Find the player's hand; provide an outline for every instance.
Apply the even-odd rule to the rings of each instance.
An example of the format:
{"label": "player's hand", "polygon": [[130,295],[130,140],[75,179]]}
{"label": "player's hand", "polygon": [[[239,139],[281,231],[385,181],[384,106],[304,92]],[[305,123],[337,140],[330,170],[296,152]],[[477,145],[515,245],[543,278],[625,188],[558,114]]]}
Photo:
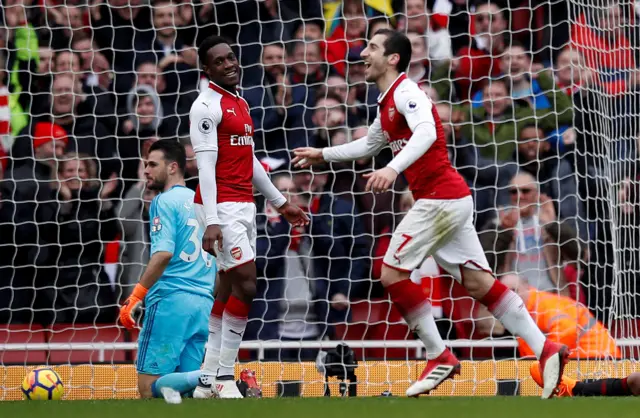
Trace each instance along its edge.
{"label": "player's hand", "polygon": [[216,240],[217,242],[217,250],[222,252],[223,246],[223,237],[221,229],[219,225],[209,225],[206,229],[203,237],[202,244],[202,249],[213,256],[217,256],[216,247]]}
{"label": "player's hand", "polygon": [[288,202],[287,202],[276,210],[294,227],[309,225],[309,218],[301,208]]}
{"label": "player's hand", "polygon": [[397,178],[398,174],[395,170],[389,167],[385,167],[370,173],[366,174],[362,177],[369,179],[365,187],[365,192],[372,191],[375,193],[382,193],[387,191],[392,185]]}
{"label": "player's hand", "polygon": [[321,149],[310,147],[303,147],[292,150],[295,156],[291,163],[296,166],[301,168],[305,168],[309,167],[313,165],[321,164],[325,162],[322,151]]}
{"label": "player's hand", "polygon": [[135,287],[132,294],[128,297],[120,309],[120,322],[128,329],[134,329],[139,318],[140,318],[142,311],[142,307],[144,299],[148,291],[145,287],[138,283]]}

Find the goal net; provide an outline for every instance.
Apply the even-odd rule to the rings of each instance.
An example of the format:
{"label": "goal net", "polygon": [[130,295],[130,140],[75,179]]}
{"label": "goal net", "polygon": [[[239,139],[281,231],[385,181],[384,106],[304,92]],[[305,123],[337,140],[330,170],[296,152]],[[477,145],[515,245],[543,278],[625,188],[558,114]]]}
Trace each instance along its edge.
{"label": "goal net", "polygon": [[[425,353],[378,281],[392,231],[414,202],[401,177],[390,192],[377,195],[365,192],[363,174],[384,166],[393,158],[390,149],[371,159],[327,165],[308,172],[290,167],[291,151],[297,147],[338,145],[362,137],[376,116],[379,91],[365,80],[361,52],[378,29],[389,27],[407,32],[412,44],[412,59],[406,73],[431,97],[441,119],[451,161],[472,188],[476,208],[475,225],[492,268],[504,283],[518,292],[543,332],[575,349],[567,372],[575,377],[620,376],[633,370],[638,333],[639,207],[638,159],[640,62],[639,9],[635,2],[598,0],[555,1],[365,0],[202,0],[43,0],[5,0],[0,15],[0,362],[0,399],[19,399],[21,382],[27,368],[50,363],[61,373],[69,399],[137,397],[135,361],[139,331],[127,331],[116,322],[118,306],[132,291],[149,259],[149,204],[155,193],[146,189],[143,168],[149,145],[163,137],[182,142],[187,152],[187,186],[196,189],[198,172],[189,138],[189,108],[208,82],[200,67],[196,46],[209,35],[218,34],[230,40],[242,67],[240,91],[251,107],[256,154],[279,189],[311,214],[311,226],[293,230],[262,197],[256,195],[258,290],[237,365],[255,370],[267,396],[324,396],[326,380],[333,395],[342,393],[335,370],[322,366],[322,359],[342,358],[335,346],[344,342],[353,352],[358,395],[401,394],[422,371]],[[529,375],[532,350],[509,333],[430,258],[410,275],[430,297],[441,335],[464,363],[461,376],[437,389],[440,395],[539,394]]]}

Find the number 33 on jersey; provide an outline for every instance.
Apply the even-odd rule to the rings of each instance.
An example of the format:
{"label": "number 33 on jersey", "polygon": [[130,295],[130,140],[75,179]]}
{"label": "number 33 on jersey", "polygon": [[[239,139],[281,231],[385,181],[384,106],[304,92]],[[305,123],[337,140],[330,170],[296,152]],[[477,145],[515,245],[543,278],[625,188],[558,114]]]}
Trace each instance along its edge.
{"label": "number 33 on jersey", "polygon": [[150,305],[155,298],[159,299],[171,292],[179,290],[201,295],[211,298],[216,272],[213,257],[200,248],[204,232],[197,223],[193,200],[194,192],[183,186],[174,186],[173,188],[155,197],[151,204],[150,211],[150,221],[151,255],[157,252],[165,251],[173,255],[161,278],[150,290],[145,299],[145,304]]}

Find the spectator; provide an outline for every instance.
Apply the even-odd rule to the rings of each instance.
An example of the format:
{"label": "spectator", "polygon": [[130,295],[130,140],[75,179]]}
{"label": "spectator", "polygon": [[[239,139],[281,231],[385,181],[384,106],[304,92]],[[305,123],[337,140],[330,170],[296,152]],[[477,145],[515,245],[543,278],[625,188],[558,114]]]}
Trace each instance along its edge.
{"label": "spectator", "polygon": [[[80,114],[80,106],[83,97],[74,81],[73,75],[65,74],[57,74],[54,79],[51,95],[50,109],[55,123],[65,129],[69,137],[66,152],[76,152],[93,156],[99,160],[98,172],[102,178],[107,178],[111,173],[119,172],[119,163],[114,138],[100,121],[96,120],[96,116],[88,113]],[[27,127],[21,133],[13,145],[12,154],[14,158],[18,158],[29,155],[31,127]]]}
{"label": "spectator", "polygon": [[608,94],[619,95],[636,90],[640,84],[640,69],[634,51],[638,47],[634,43],[634,37],[627,36],[622,16],[621,5],[617,2],[608,0],[603,2],[602,7],[584,7],[585,12],[580,14],[571,26],[571,39],[573,47],[584,56],[587,68],[598,73],[599,77],[595,77],[595,84],[599,85],[602,90]]}
{"label": "spectator", "polygon": [[[620,350],[608,330],[601,322],[597,321],[585,307],[566,297],[535,289],[528,284],[526,280],[515,275],[508,275],[500,280],[508,287],[517,292],[522,299],[537,325],[546,336],[552,340],[567,345],[571,351],[570,358],[586,359],[591,358],[609,358],[618,359],[622,357]],[[520,357],[531,357],[535,355],[530,347],[520,338],[518,338],[519,351]]]}
{"label": "spectator", "polygon": [[195,191],[198,185],[198,170],[196,158],[189,136],[186,136],[179,139],[184,146],[187,160],[185,170],[185,176],[186,186],[191,189]]}
{"label": "spectator", "polygon": [[330,139],[333,130],[346,127],[346,110],[344,104],[342,104],[339,97],[328,94],[326,98],[321,98],[316,102],[312,118],[313,125],[315,129],[309,141],[310,146],[321,147],[328,146]]}
{"label": "spectator", "polygon": [[51,274],[55,275],[56,259],[55,251],[58,246],[57,209],[56,195],[50,181],[56,170],[56,160],[62,157],[68,140],[65,130],[60,126],[46,122],[40,122],[35,125],[28,155],[16,160],[12,168],[5,173],[5,179],[0,186],[1,203],[0,214],[3,218],[0,222],[3,226],[1,237],[3,259],[10,260],[13,272],[6,275],[7,281],[3,281],[3,285],[8,287],[1,290],[4,295],[0,299],[0,317],[5,320],[29,323],[33,321],[51,321],[51,310],[46,312],[38,310],[47,308],[48,300],[42,289],[46,285],[51,292]]}
{"label": "spectator", "polygon": [[[368,243],[364,237],[363,228],[357,213],[351,203],[336,197],[329,191],[324,191],[328,181],[328,172],[319,170],[312,173],[305,171],[296,172],[292,178],[299,195],[300,203],[313,217],[312,221],[305,231],[310,240],[310,250],[313,255],[312,267],[309,277],[313,279],[315,290],[314,295],[317,315],[321,323],[332,324],[346,320],[350,291],[356,292],[357,288],[367,284],[369,280],[367,254],[368,256]],[[319,335],[332,334],[332,329],[322,331]],[[325,302],[331,300],[331,309]]]}
{"label": "spectator", "polygon": [[541,128],[537,127],[533,121],[529,121],[521,126],[518,142],[518,169],[514,169],[514,163],[509,167],[516,171],[525,171],[532,175],[540,184],[540,192],[546,195],[557,203],[556,212],[561,220],[571,219],[581,235],[587,232],[581,220],[585,219],[583,202],[578,201],[576,180],[570,163],[564,159],[558,158],[551,146],[543,137],[544,133]]}
{"label": "spectator", "polygon": [[69,49],[75,40],[88,37],[85,30],[89,29],[84,23],[84,16],[87,10],[85,6],[71,5],[52,5],[50,0],[45,0],[43,9],[46,13],[47,25],[49,27],[51,39],[49,45],[56,50]]}
{"label": "spectator", "polygon": [[367,107],[358,102],[356,96],[357,92],[356,88],[349,86],[344,78],[338,74],[328,75],[326,86],[321,86],[318,93],[318,97],[322,97],[333,96],[340,99],[341,103],[346,104],[347,108],[347,126],[352,127],[360,125],[367,117]]}
{"label": "spectator", "polygon": [[114,174],[101,188],[97,175],[96,163],[90,156],[74,153],[65,154],[58,171],[59,186],[57,199],[60,203],[58,221],[60,251],[57,258],[57,273],[54,280],[49,282],[55,286],[55,300],[56,320],[62,322],[78,322],[93,323],[114,320],[116,309],[116,300],[113,287],[102,268],[103,243],[114,239],[119,230],[114,211],[115,205],[110,199],[118,184]]}
{"label": "spectator", "polygon": [[481,107],[473,108],[466,106],[462,109],[465,116],[471,114],[471,120],[463,125],[462,130],[463,138],[477,145],[481,155],[496,163],[500,161],[508,161],[512,159],[516,146],[519,127],[523,122],[533,116],[533,112],[527,107],[519,106],[513,102],[507,82],[503,79],[495,79],[483,88],[483,101]]}
{"label": "spectator", "polygon": [[262,62],[263,73],[261,83],[244,89],[243,96],[249,104],[255,132],[256,150],[261,158],[267,157],[279,161],[280,165],[288,163],[290,151],[297,147],[306,145],[302,134],[304,105],[293,105],[293,90],[285,76],[285,63],[284,48],[279,44],[268,44],[263,47]]}
{"label": "spectator", "polygon": [[425,37],[427,43],[426,48],[429,58],[434,64],[434,66],[438,66],[444,62],[448,62],[452,58],[451,39],[447,29],[448,25],[448,16],[435,12],[427,14],[427,5],[425,0],[405,0],[405,18],[401,18],[400,28],[405,28],[409,32],[413,32],[417,34],[421,37]]}
{"label": "spectator", "polygon": [[[92,69],[92,62],[96,54],[99,53],[99,48],[96,42],[92,41],[92,39],[88,37],[83,37],[78,39],[74,39],[73,43],[71,45],[71,50],[80,55],[82,66],[82,70],[85,72],[90,72]],[[106,64],[109,65],[108,59]],[[42,52],[41,54],[41,60],[42,58]]]}
{"label": "spectator", "polygon": [[167,81],[166,85],[171,93],[193,89],[199,81],[199,73],[197,69],[197,57],[194,48],[184,44],[178,36],[176,21],[177,3],[173,0],[161,0],[154,2],[152,14],[154,33],[153,39],[143,38],[136,40],[135,46],[136,54],[136,64],[147,62],[157,63],[158,67],[164,70]]}
{"label": "spectator", "polygon": [[574,49],[567,47],[559,55],[556,64],[555,70],[556,84],[570,97],[579,92],[580,88],[589,88],[594,81],[594,74],[592,70],[587,67],[584,58],[581,53]]}
{"label": "spectator", "polygon": [[[470,46],[463,47],[456,52],[452,64],[457,94],[463,100],[470,97],[477,91],[481,89],[489,77],[497,77],[500,73],[499,57],[504,52],[506,45],[504,38],[508,20],[504,16],[505,11],[499,7],[496,1],[481,2],[477,7],[473,16],[475,27],[475,32]],[[447,98],[449,94],[441,96]]]}
{"label": "spectator", "polygon": [[508,207],[499,209],[499,216],[483,229],[487,231],[482,234],[482,242],[490,262],[494,262],[493,269],[498,274],[515,273],[525,278],[530,285],[540,290],[556,292],[569,296],[568,282],[564,273],[564,263],[578,263],[581,257],[580,247],[576,231],[571,222],[563,222],[558,216],[552,200],[540,192],[535,178],[524,171],[511,180],[509,187],[511,201]]}
{"label": "spectator", "polygon": [[134,45],[143,43],[149,44],[153,42],[152,21],[151,7],[140,0],[109,0],[108,2],[96,1],[90,8],[90,21],[93,32],[93,38],[105,56],[116,73],[129,76],[133,70],[132,66],[139,52],[134,49]]}
{"label": "spectator", "polygon": [[[551,134],[549,140],[554,148],[558,147],[561,152],[565,152],[567,139],[562,140],[564,134],[573,121],[572,104],[570,98],[556,87],[552,74],[546,71],[535,72],[532,62],[523,45],[514,42],[511,46],[507,48],[500,62],[501,68],[507,77],[506,81],[511,85],[510,95],[515,106],[530,107],[538,120],[541,127]],[[482,90],[473,97],[475,107],[482,107]],[[571,134],[567,133],[565,137]]]}
{"label": "spectator", "polygon": [[150,204],[157,192],[145,187],[146,181],[144,174],[144,163],[140,159],[137,181],[127,192],[115,210],[122,232],[122,241],[123,245],[121,263],[121,276],[119,283],[122,289],[122,300],[128,296],[139,279],[149,258],[150,243],[149,238],[149,210]]}
{"label": "spectator", "polygon": [[31,74],[37,73],[39,45],[37,34],[27,19],[29,12],[21,2],[13,2],[2,9],[7,26],[7,30],[3,40],[6,46],[7,55],[6,59],[9,76],[8,85],[12,99],[10,104],[12,133],[16,137],[29,123],[29,115],[34,113],[31,105],[43,97],[37,94],[42,92],[41,88],[46,87],[48,92],[49,85],[44,86],[32,79]]}
{"label": "spectator", "polygon": [[447,143],[449,158],[454,166],[463,177],[470,187],[474,199],[476,214],[475,224],[480,227],[487,222],[493,211],[500,190],[504,189],[510,180],[509,173],[501,172],[494,159],[485,158],[479,153],[477,148],[468,142],[461,133],[461,128],[464,117],[461,111],[446,103],[438,103],[436,107]]}
{"label": "spectator", "polygon": [[[365,192],[366,179],[361,175],[372,170],[371,158],[352,162],[331,163],[332,177],[328,182],[331,192],[338,198],[354,202],[359,218],[367,233],[376,236],[393,222],[394,192],[392,191],[375,195]],[[352,130],[351,135],[347,129],[337,129],[332,132],[330,145],[335,146],[361,138],[367,135],[367,127],[360,127]],[[398,192],[405,187],[405,182],[401,179],[394,184],[394,191]]]}

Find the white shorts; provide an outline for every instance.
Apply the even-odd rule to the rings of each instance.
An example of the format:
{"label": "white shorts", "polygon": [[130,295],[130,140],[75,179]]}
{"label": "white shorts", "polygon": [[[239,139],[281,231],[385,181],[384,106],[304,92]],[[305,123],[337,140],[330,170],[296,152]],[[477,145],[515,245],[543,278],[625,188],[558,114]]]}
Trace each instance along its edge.
{"label": "white shorts", "polygon": [[[257,233],[256,226],[256,207],[254,203],[243,202],[241,203],[231,202],[217,203],[218,216],[221,222],[221,229],[223,237],[223,248],[222,253],[218,251],[217,262],[219,271],[223,272],[255,260],[255,253]],[[199,224],[206,230],[204,207],[196,203],[195,208]]]}
{"label": "white shorts", "polygon": [[419,199],[407,213],[394,232],[388,249],[383,260],[384,264],[391,268],[409,273],[420,266],[427,257],[432,256],[439,266],[446,270],[458,281],[462,282],[461,271],[462,266],[478,270],[491,271],[473,224],[473,216],[474,208],[472,198],[469,196],[461,199],[451,200],[439,200]]}

